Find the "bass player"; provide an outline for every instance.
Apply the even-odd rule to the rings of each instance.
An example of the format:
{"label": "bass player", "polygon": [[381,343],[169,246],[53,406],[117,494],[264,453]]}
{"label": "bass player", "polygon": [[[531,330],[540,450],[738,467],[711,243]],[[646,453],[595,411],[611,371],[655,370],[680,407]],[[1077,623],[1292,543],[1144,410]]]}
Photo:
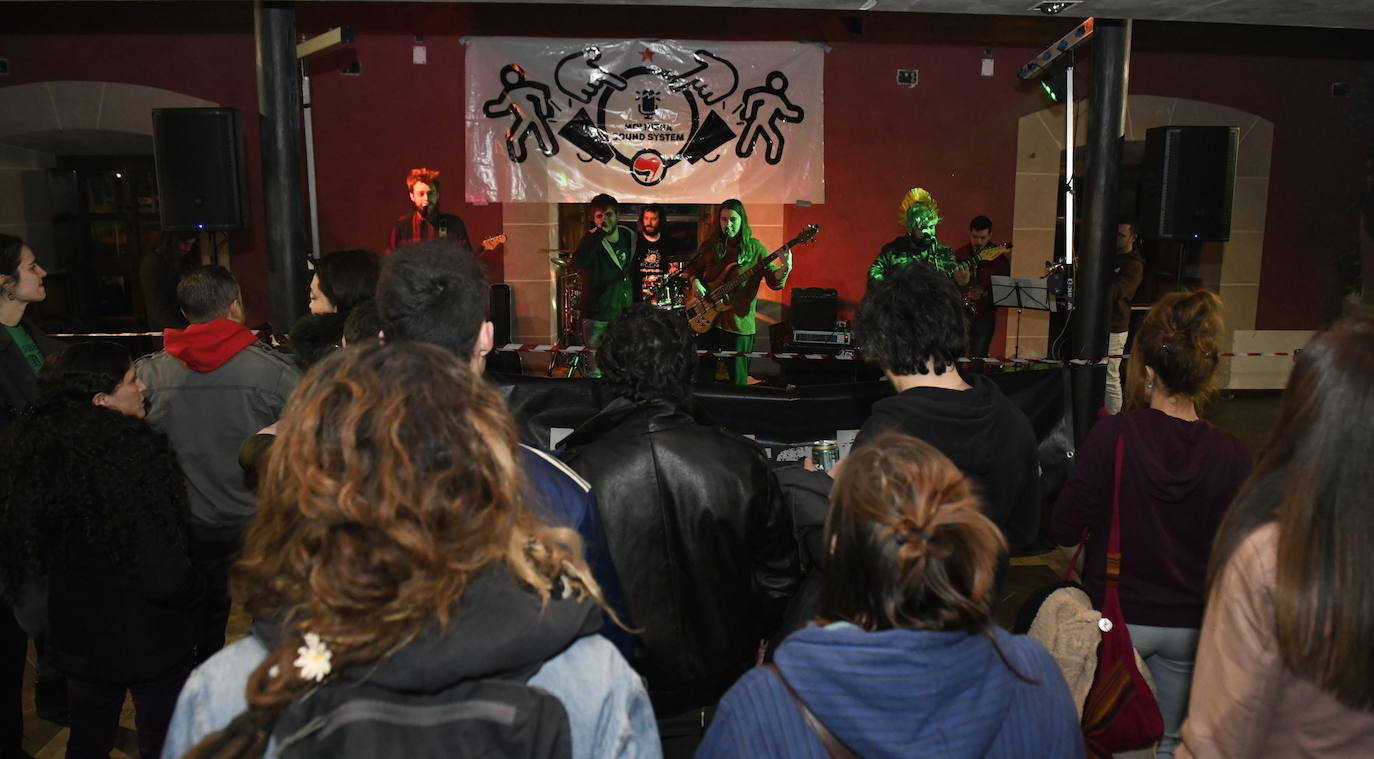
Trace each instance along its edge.
{"label": "bass player", "polygon": [[[740,272],[771,254],[753,235],[743,203],[736,199],[728,199],[719,206],[715,233],[702,244],[693,260],[683,270],[698,295],[704,296],[714,284],[728,275],[727,268],[736,262]],[[696,344],[699,349],[714,351],[728,350],[746,353],[752,351],[755,331],[755,314],[759,284],[763,280],[771,290],[782,290],[792,269],[791,249],[784,249],[776,260],[763,267],[728,296],[729,308],[720,313],[712,329],[697,336]],[[725,359],[729,382],[742,386],[748,382],[748,357]],[[706,355],[698,361],[697,382],[714,381],[717,359]]]}

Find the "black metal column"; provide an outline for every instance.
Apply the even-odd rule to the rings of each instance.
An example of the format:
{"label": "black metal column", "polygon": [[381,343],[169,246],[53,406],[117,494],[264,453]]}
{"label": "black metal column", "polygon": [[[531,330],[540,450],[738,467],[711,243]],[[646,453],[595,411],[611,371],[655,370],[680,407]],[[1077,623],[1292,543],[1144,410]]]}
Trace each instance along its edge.
{"label": "black metal column", "polygon": [[294,1],[260,0],[255,3],[255,27],[258,56],[257,78],[259,98],[259,117],[271,304],[272,327],[279,332],[286,332],[305,311],[307,280],[305,235],[306,219],[304,200],[306,192],[302,176],[302,152],[300,84],[296,53]]}
{"label": "black metal column", "polygon": [[[1094,33],[1086,151],[1087,167],[1087,207],[1078,260],[1078,289],[1071,335],[1070,351],[1072,358],[1091,359],[1103,357],[1107,349],[1109,302],[1115,255],[1115,238],[1119,205],[1120,164],[1131,28],[1129,20],[1098,19]],[[1099,365],[1074,367],[1071,374],[1075,444],[1082,443],[1104,398],[1105,366]]]}

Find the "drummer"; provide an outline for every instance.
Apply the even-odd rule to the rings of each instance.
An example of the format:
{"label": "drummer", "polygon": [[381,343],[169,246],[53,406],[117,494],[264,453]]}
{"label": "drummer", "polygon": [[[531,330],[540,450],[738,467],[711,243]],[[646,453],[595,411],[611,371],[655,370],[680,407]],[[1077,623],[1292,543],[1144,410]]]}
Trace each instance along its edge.
{"label": "drummer", "polygon": [[663,308],[682,308],[685,289],[683,280],[674,276],[681,267],[681,256],[673,244],[673,238],[665,234],[666,220],[663,207],[657,204],[644,205],[640,214],[634,277],[634,291],[635,301],[646,301]]}

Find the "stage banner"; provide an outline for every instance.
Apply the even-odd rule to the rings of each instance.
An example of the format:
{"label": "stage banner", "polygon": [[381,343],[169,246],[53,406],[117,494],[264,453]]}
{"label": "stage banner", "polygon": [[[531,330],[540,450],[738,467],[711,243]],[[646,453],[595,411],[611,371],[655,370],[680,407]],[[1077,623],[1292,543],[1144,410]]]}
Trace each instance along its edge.
{"label": "stage banner", "polygon": [[823,202],[823,45],[792,43],[560,39],[505,37],[466,37],[466,195],[469,202],[584,202],[603,191],[624,202],[716,203],[731,197],[758,203]]}

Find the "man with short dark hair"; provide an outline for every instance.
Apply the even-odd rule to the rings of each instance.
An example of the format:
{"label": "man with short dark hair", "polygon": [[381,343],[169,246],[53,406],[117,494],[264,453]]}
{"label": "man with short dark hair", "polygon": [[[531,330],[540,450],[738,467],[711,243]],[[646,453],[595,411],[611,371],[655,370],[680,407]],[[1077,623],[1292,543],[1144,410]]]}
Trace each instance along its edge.
{"label": "man with short dark hair", "polygon": [[257,511],[256,497],[245,481],[236,456],[242,441],[278,419],[300,375],[290,359],[260,343],[246,327],[238,283],[226,269],[211,265],[190,270],[177,284],[177,302],[190,323],[185,330],[170,328],[163,332],[164,350],[136,361],[136,374],[147,387],[148,421],[167,435],[186,477],[190,508],[190,553],[192,561],[209,578],[208,602],[199,624],[196,658],[202,662],[223,646],[225,625],[229,612],[228,569],[239,550],[243,531]]}
{"label": "man with short dark hair", "polygon": [[592,482],[598,493],[612,555],[625,580],[625,601],[639,631],[632,665],[646,678],[668,756],[691,755],[713,705],[735,679],[754,664],[760,639],[772,632],[799,577],[791,515],[782,504],[776,480],[755,443],[723,429],[698,424],[688,411],[696,363],[694,343],[681,317],[644,303],[631,305],[609,324],[603,336],[601,355],[605,394],[611,401],[594,417],[581,425],[560,446],[561,457]]}
{"label": "man with short dark hair", "polygon": [[1104,406],[1108,413],[1114,414],[1122,410],[1123,396],[1120,374],[1121,356],[1125,353],[1131,318],[1131,301],[1144,277],[1144,260],[1137,247],[1138,237],[1134,221],[1122,217],[1118,223],[1114,272],[1110,295],[1109,336],[1107,354],[1118,358],[1108,358],[1104,397]]}
{"label": "man with short dark hair", "polygon": [[[375,300],[382,327],[382,337],[388,341],[407,340],[437,345],[469,359],[475,371],[481,373],[493,348],[493,325],[487,318],[487,284],[480,264],[471,252],[443,242],[427,242],[404,247],[384,261]],[[566,526],[574,528],[583,538],[586,560],[612,607],[620,607],[620,582],[608,550],[596,499],[590,484],[550,454],[522,443],[519,448],[522,468],[533,487],[538,505]],[[607,618],[602,631],[629,657],[631,637]]]}
{"label": "man with short dark hair", "polygon": [[[600,344],[600,336],[607,323],[634,300],[633,274],[636,257],[635,235],[632,230],[619,224],[619,207],[615,197],[599,193],[589,204],[594,227],[580,242],[570,261],[570,266],[579,274],[581,291],[580,303],[584,344],[594,347]],[[595,362],[591,360],[592,372],[596,375]]]}
{"label": "man with short dark hair", "polygon": [[[978,260],[981,253],[992,246],[992,221],[986,216],[980,215],[972,219],[969,226],[969,243],[953,251],[960,268],[954,272],[955,283],[959,285],[969,320],[968,355],[972,357],[988,357],[996,324],[997,308],[992,304],[991,289],[991,276],[1010,276],[1010,253],[1002,253],[995,258],[986,261]],[[973,364],[980,369],[983,364]]]}
{"label": "man with short dark hair", "polygon": [[955,365],[965,345],[965,321],[958,291],[950,278],[923,264],[914,263],[889,273],[883,280],[871,281],[856,314],[865,354],[877,360],[898,394],[878,401],[855,439],[856,447],[870,441],[883,429],[891,429],[923,439],[947,455],[974,483],[983,503],[984,513],[1001,528],[1013,550],[1031,545],[1039,534],[1039,472],[1036,437],[1025,415],[983,374],[960,375]]}
{"label": "man with short dark hair", "polygon": [[413,210],[396,221],[391,230],[385,252],[389,254],[400,246],[430,240],[444,240],[460,247],[471,247],[465,225],[458,216],[441,212],[439,208],[440,190],[440,171],[423,168],[411,169],[406,180],[408,198]]}

